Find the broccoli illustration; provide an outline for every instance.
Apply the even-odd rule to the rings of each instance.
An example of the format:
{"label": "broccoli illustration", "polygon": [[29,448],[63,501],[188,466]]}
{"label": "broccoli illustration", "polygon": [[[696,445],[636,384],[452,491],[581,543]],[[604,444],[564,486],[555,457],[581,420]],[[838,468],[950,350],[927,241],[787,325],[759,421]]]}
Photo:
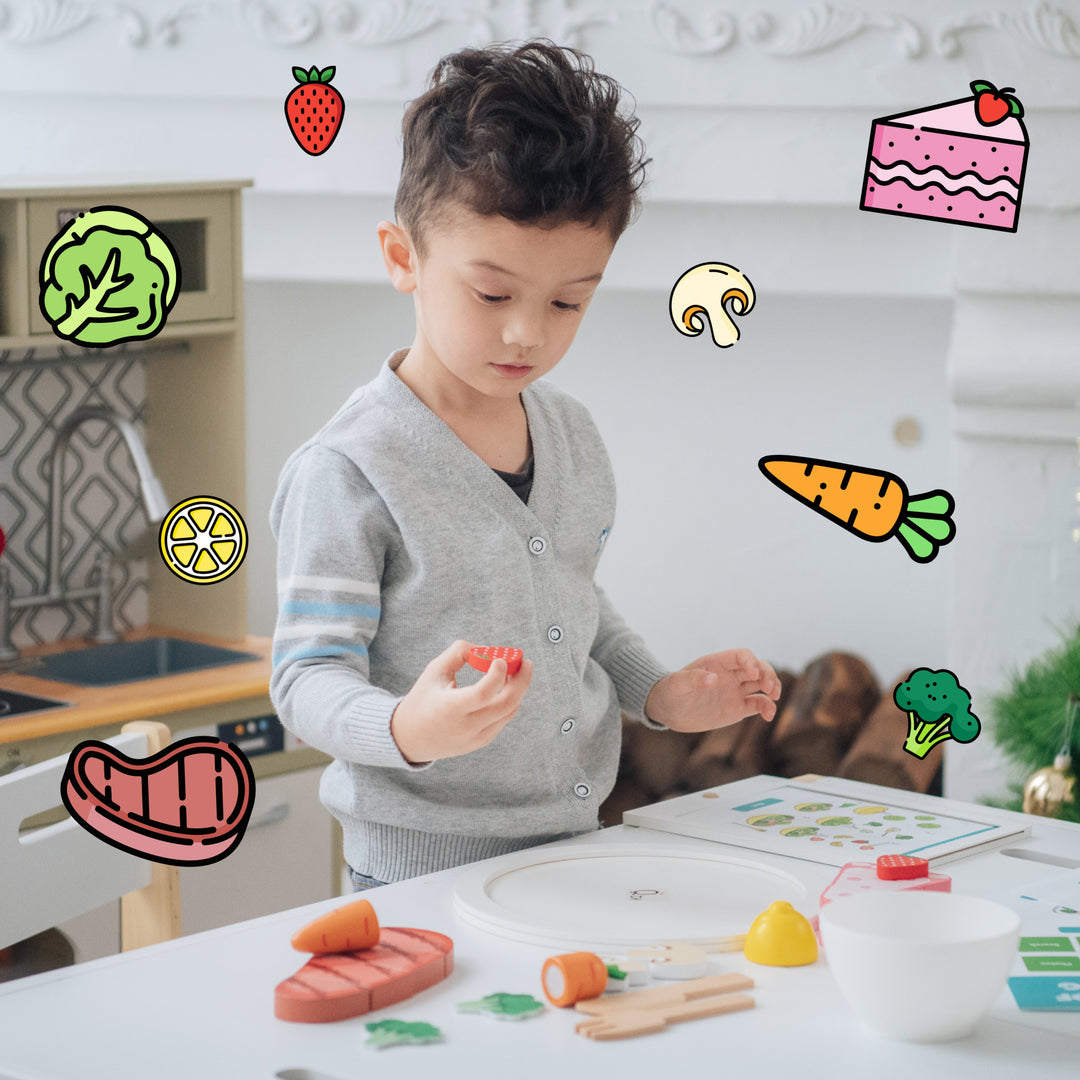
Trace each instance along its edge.
{"label": "broccoli illustration", "polygon": [[980,735],[981,727],[979,719],[971,710],[970,696],[951,671],[920,668],[911,672],[908,680],[897,685],[893,697],[898,707],[908,712],[909,730],[903,746],[905,751],[922,760],[933,747],[951,738],[961,743],[970,743]]}
{"label": "broccoli illustration", "polygon": [[58,233],[44,254],[39,268],[39,307],[59,337],[87,347],[100,348],[155,336],[162,328],[178,297],[180,282],[179,260],[171,244],[148,220],[133,211],[118,206],[100,206],[79,214]]}

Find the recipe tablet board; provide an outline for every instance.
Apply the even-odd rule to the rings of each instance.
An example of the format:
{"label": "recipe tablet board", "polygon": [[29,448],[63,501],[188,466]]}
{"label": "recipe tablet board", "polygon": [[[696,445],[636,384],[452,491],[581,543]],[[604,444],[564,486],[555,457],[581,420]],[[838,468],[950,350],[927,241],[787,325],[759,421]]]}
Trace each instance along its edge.
{"label": "recipe tablet board", "polygon": [[1012,821],[988,808],[836,778],[817,778],[808,784],[764,775],[624,812],[623,825],[679,834],[836,866],[855,861],[872,861],[885,854],[916,855],[939,864],[1025,836],[1030,827]]}

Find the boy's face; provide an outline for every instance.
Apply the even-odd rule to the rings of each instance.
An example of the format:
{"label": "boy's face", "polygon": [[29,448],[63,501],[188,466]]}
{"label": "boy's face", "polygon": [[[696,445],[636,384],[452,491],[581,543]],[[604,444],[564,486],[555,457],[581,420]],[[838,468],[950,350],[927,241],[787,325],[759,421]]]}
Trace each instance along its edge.
{"label": "boy's face", "polygon": [[464,406],[477,403],[476,393],[491,398],[514,399],[525,386],[552,370],[567,352],[612,253],[614,242],[606,228],[571,222],[551,228],[516,224],[500,216],[485,217],[458,207],[450,220],[426,234],[426,254],[419,259],[409,243],[411,272],[396,286],[403,291],[413,291],[417,323],[416,337],[406,362],[413,378],[420,374],[445,401]]}

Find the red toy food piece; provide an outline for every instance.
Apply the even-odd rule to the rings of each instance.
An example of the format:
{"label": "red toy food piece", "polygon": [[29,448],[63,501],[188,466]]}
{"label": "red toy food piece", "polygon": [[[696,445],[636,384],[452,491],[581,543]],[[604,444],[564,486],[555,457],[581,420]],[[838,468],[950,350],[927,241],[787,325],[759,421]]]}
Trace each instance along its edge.
{"label": "red toy food piece", "polygon": [[298,971],[275,988],[274,1013],[278,1019],[300,1022],[329,1022],[365,1014],[400,1002],[446,978],[453,971],[453,942],[449,937],[433,931],[396,927],[382,927],[378,944],[368,949],[313,957]]}
{"label": "red toy food piece", "polygon": [[468,664],[478,671],[488,672],[493,659],[503,659],[507,665],[507,675],[515,675],[520,669],[523,658],[523,654],[520,649],[508,647],[481,647],[471,648],[468,657]]}
{"label": "red toy food piece", "polygon": [[89,739],[76,746],[69,756],[61,786],[61,798],[71,814],[84,828],[113,846],[154,861],[179,865],[201,865],[221,860],[241,841],[254,803],[255,783],[252,767],[243,753],[234,745],[212,737],[197,736],[179,740],[146,759],[131,759],[107,743]]}
{"label": "red toy food piece", "polygon": [[296,932],[291,939],[291,946],[300,951],[319,955],[331,953],[350,952],[369,948],[378,943],[380,936],[379,924],[373,908],[367,900],[361,899],[338,908],[316,919]]}
{"label": "red toy food piece", "polygon": [[929,877],[929,865],[927,860],[919,857],[900,855],[884,855],[879,857],[876,862],[876,873],[878,878],[882,880],[903,880]]}

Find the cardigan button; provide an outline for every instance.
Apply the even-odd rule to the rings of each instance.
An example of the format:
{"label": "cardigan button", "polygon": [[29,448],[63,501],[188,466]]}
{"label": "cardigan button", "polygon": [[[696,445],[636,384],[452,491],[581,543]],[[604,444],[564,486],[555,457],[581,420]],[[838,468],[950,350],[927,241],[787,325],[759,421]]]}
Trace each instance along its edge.
{"label": "cardigan button", "polygon": [[545,552],[547,545],[543,537],[535,536],[530,538],[529,543],[529,549],[532,554],[536,555],[540,555]]}
{"label": "cardigan button", "polygon": [[548,629],[547,635],[550,642],[557,643],[562,639],[563,633],[560,627],[555,624]]}
{"label": "cardigan button", "polygon": [[561,726],[561,733],[569,733],[575,726],[575,718],[567,718]]}
{"label": "cardigan button", "polygon": [[591,793],[591,788],[588,784],[580,783],[574,787],[574,794],[583,799],[588,797]]}

